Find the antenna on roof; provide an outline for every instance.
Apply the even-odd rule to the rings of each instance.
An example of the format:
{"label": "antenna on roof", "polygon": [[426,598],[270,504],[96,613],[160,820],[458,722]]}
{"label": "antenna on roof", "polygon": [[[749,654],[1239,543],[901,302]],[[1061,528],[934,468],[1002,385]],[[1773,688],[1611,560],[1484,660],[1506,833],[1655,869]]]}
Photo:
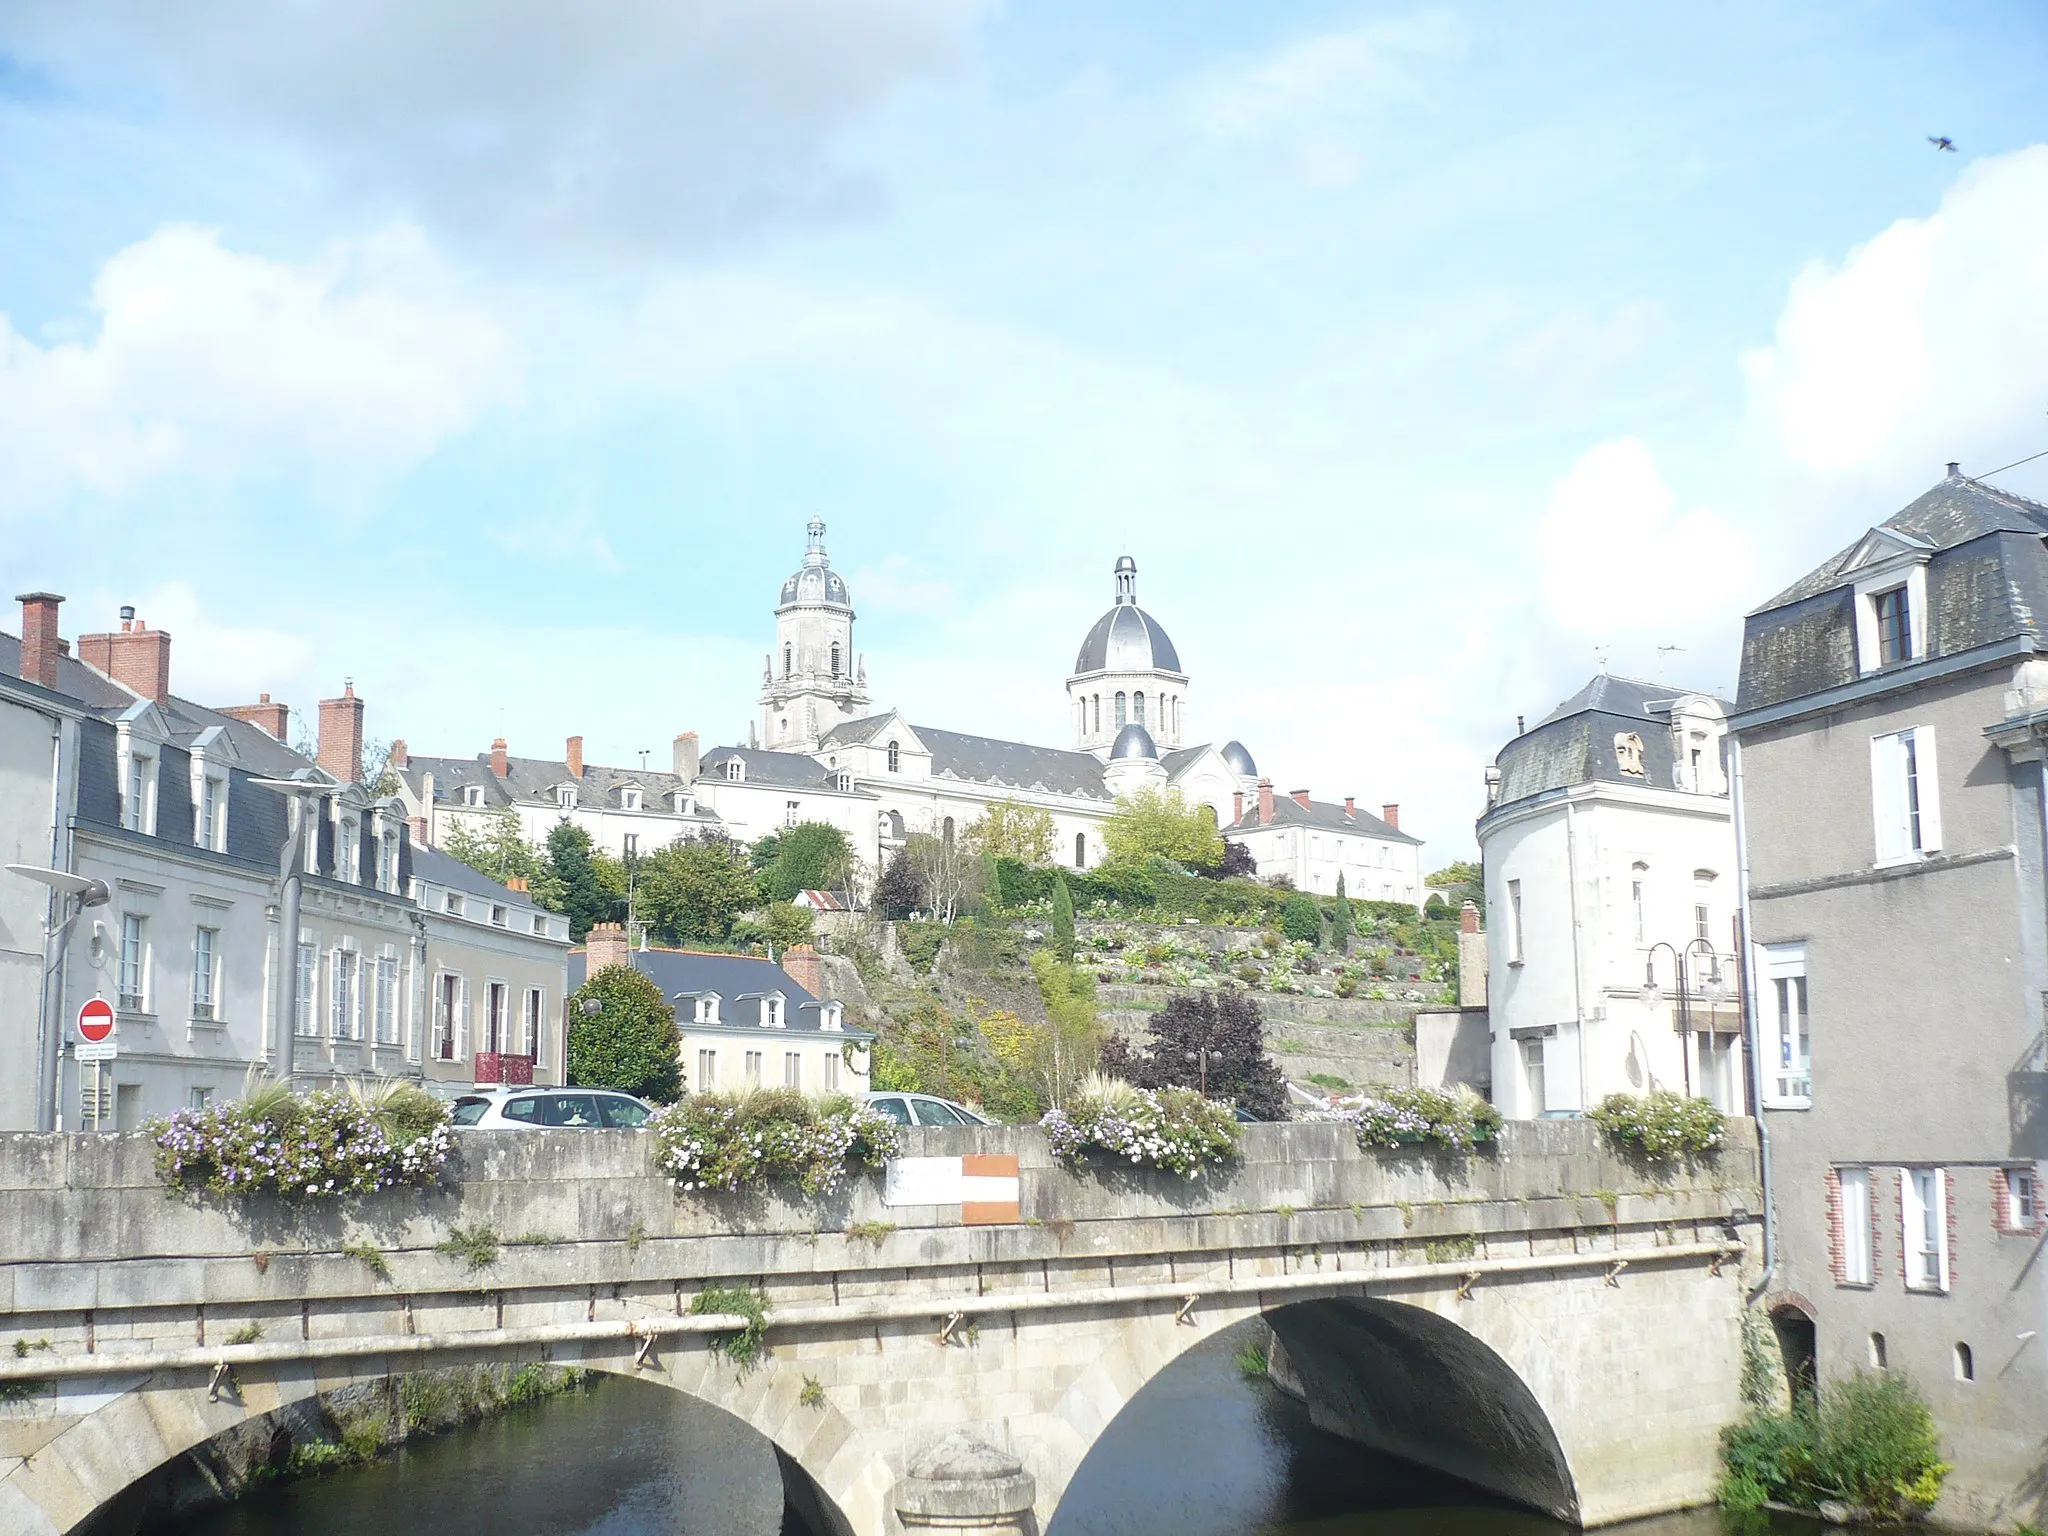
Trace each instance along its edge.
{"label": "antenna on roof", "polygon": [[1603,643],[1594,648],[1596,661],[1599,671],[1604,675],[1608,670],[1610,645]]}

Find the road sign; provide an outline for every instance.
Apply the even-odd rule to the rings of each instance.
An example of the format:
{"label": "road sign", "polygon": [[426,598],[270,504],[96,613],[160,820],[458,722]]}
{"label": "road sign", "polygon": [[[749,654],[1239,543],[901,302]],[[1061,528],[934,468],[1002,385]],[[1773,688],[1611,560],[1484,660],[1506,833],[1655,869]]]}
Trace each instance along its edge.
{"label": "road sign", "polygon": [[81,1041],[74,1048],[75,1058],[81,1062],[99,1062],[117,1059],[118,1047],[116,1041],[108,1040],[99,1042]]}
{"label": "road sign", "polygon": [[107,1041],[115,1029],[115,1012],[113,1006],[102,997],[87,1000],[80,1008],[77,1018],[78,1032],[84,1041],[94,1043]]}

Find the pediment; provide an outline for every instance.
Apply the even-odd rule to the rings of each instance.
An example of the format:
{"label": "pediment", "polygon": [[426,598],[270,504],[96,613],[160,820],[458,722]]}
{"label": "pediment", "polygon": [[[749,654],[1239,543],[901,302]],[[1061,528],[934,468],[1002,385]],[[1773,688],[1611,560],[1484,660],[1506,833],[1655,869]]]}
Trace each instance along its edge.
{"label": "pediment", "polygon": [[1853,576],[1868,569],[1925,561],[1934,551],[1933,544],[1909,534],[1881,526],[1869,530],[1850,553],[1842,569],[1843,576]]}

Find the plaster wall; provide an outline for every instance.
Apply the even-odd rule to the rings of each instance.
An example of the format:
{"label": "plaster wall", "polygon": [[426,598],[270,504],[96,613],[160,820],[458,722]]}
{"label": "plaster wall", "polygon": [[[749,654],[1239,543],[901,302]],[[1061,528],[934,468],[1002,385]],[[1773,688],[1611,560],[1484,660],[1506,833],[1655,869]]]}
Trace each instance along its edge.
{"label": "plaster wall", "polygon": [[[31,1130],[36,1124],[37,1049],[44,959],[44,924],[53,911],[47,886],[0,872],[0,1129]],[[64,732],[55,714],[0,696],[0,863],[46,868],[63,859],[54,816],[57,805],[53,777],[58,760],[53,750]]]}

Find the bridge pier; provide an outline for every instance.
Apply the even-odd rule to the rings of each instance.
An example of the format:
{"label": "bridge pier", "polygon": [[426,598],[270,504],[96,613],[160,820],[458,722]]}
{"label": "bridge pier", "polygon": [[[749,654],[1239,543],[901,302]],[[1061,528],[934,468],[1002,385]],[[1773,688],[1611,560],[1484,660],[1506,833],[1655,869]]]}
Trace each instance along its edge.
{"label": "bridge pier", "polygon": [[1038,1536],[1035,1482],[1016,1457],[989,1445],[963,1430],[954,1430],[912,1457],[894,1495],[895,1511],[906,1532],[943,1530],[965,1536]]}

